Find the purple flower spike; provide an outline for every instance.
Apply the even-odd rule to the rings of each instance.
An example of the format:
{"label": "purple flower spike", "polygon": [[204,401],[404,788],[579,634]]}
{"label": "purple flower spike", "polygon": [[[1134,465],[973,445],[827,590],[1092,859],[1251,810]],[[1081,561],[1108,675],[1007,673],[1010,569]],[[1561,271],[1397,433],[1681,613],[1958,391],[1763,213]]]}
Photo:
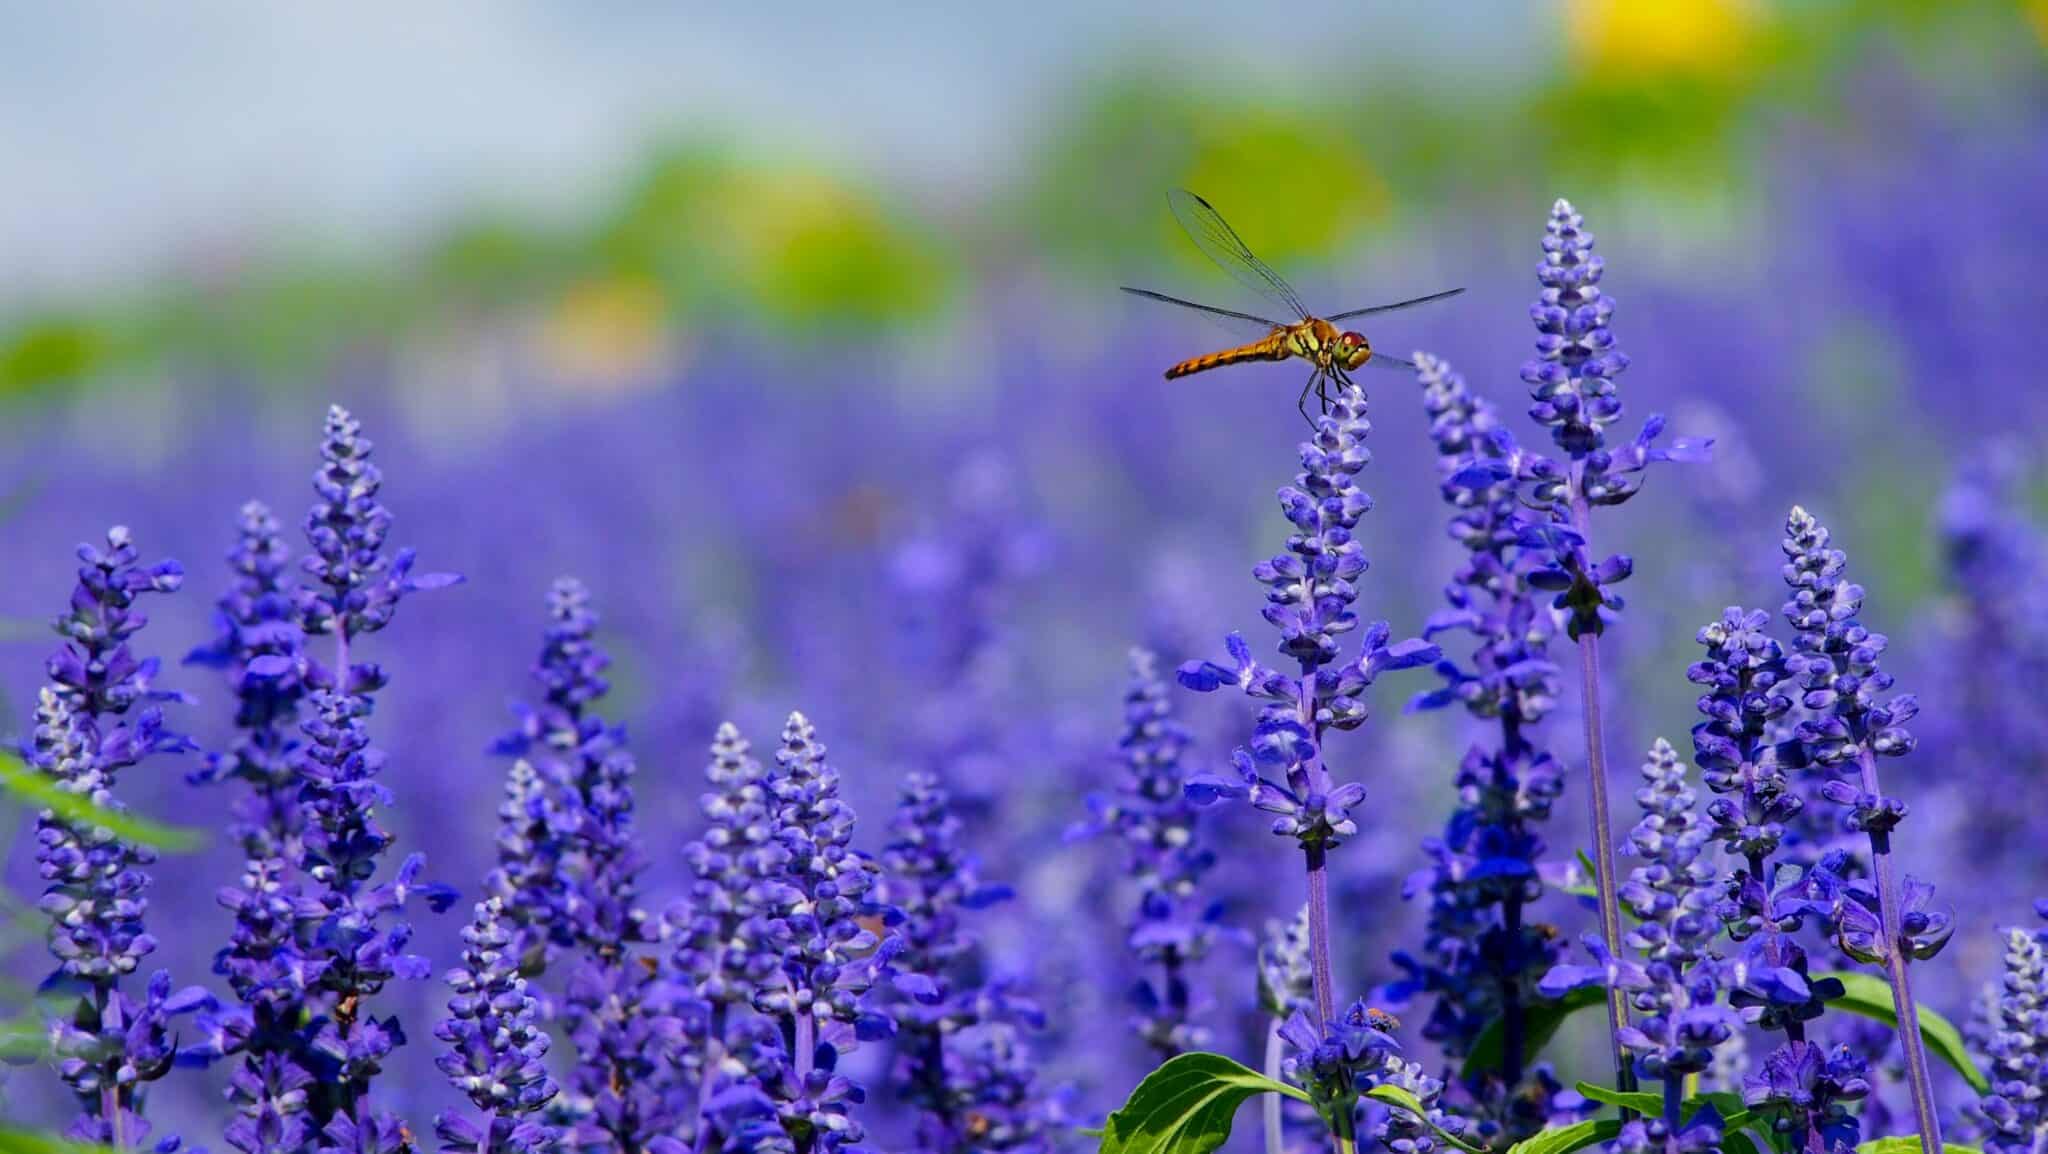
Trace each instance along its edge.
{"label": "purple flower spike", "polygon": [[1196,904],[1202,876],[1215,864],[1215,853],[1199,838],[1199,806],[1221,797],[1245,793],[1239,783],[1187,776],[1184,759],[1191,736],[1173,716],[1166,686],[1157,675],[1154,655],[1142,650],[1131,651],[1131,682],[1123,703],[1125,726],[1119,749],[1121,766],[1118,794],[1090,796],[1091,817],[1080,832],[1117,834],[1125,846],[1127,870],[1139,892],[1126,942],[1147,969],[1136,997],[1139,1013],[1132,1023],[1140,1036],[1163,1058],[1205,1046],[1207,1033],[1192,1020],[1200,1004],[1185,972],[1209,953],[1217,937],[1216,910]]}
{"label": "purple flower spike", "polygon": [[446,1150],[488,1154],[534,1154],[554,1148],[558,1135],[535,1116],[558,1092],[542,1061],[549,1048],[549,1038],[539,1025],[537,1005],[518,973],[518,958],[512,947],[516,940],[505,920],[502,899],[493,897],[475,907],[474,921],[463,930],[463,964],[447,975],[455,996],[448,1002],[449,1016],[436,1026],[435,1036],[449,1046],[435,1064],[482,1115],[479,1119],[453,1112],[440,1114],[434,1124]]}
{"label": "purple flower spike", "polygon": [[[143,924],[155,850],[123,842],[109,829],[45,809],[36,818],[36,863],[44,888],[38,907],[51,918],[47,945],[59,964],[45,988],[77,997],[50,1025],[51,1053],[61,1077],[78,1096],[83,1110],[66,1135],[91,1142],[139,1145],[150,1129],[140,1114],[143,1086],[164,1076],[179,1057],[173,1019],[196,1010],[212,1011],[212,997],[197,988],[173,992],[167,972],[152,974],[139,1001],[121,986],[158,944]],[[28,760],[57,789],[113,813],[125,809],[115,792],[121,773],[156,754],[191,750],[187,739],[164,729],[160,703],[182,697],[153,688],[157,659],[135,657],[129,642],[148,622],[136,601],[143,594],[175,591],[183,575],[175,561],[143,566],[127,529],[110,529],[104,549],[83,544],[69,611],[53,623],[64,643],[45,665],[51,681],[40,690]]]}

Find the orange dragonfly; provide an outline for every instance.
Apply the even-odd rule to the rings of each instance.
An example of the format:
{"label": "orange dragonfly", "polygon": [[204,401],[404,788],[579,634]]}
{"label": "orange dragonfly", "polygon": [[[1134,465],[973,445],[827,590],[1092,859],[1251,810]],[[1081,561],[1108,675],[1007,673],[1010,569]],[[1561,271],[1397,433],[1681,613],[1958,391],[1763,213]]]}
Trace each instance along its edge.
{"label": "orange dragonfly", "polygon": [[1121,286],[1125,292],[1223,318],[1265,326],[1267,335],[1253,342],[1181,361],[1165,371],[1168,380],[1247,361],[1283,361],[1299,356],[1314,367],[1296,402],[1298,409],[1307,420],[1306,401],[1313,392],[1325,414],[1330,409],[1329,385],[1351,385],[1349,372],[1367,364],[1412,372],[1417,367],[1407,360],[1375,352],[1363,333],[1340,329],[1332,322],[1389,312],[1456,296],[1465,290],[1456,288],[1397,302],[1350,310],[1323,317],[1310,313],[1295,290],[1245,244],[1208,201],[1182,188],[1169,192],[1169,204],[1182,229],[1205,255],[1245,286],[1292,313],[1298,320],[1284,321],[1206,305],[1141,288]]}

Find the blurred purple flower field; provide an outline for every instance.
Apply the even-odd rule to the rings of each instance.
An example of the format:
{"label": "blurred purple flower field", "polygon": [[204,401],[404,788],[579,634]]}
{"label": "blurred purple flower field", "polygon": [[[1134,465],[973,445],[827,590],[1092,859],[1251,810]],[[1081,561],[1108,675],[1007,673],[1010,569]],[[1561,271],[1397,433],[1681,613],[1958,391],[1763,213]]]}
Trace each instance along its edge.
{"label": "blurred purple flower field", "polygon": [[[148,958],[118,979],[149,1057],[213,1045],[210,1065],[143,1072],[151,1138],[243,1150],[396,1149],[406,1141],[487,1150],[835,1149],[864,1129],[869,1150],[1075,1149],[1164,1057],[1203,1048],[1263,1069],[1284,1036],[1297,1086],[1405,1086],[1440,1129],[1373,1105],[1359,1134],[1419,1154],[1458,1139],[1494,1149],[1587,1112],[1573,1085],[1617,1076],[1597,1011],[1571,1016],[1541,1058],[1487,1024],[1588,983],[1620,990],[1639,1073],[1767,1104],[1805,1097],[1797,1149],[1917,1131],[1905,1049],[1884,1028],[1832,1008],[1805,970],[1882,972],[1883,939],[1913,942],[1912,992],[1958,1028],[2000,1107],[1937,1059],[1928,1076],[1950,1138],[2010,1152],[2037,1148],[2048,1036],[2035,900],[2048,897],[2048,554],[2037,510],[2048,393],[2039,387],[2048,140],[2036,105],[2021,130],[1971,133],[1901,117],[1884,147],[1788,140],[1769,203],[1726,232],[1731,253],[1669,251],[1654,216],[1582,202],[1606,260],[1597,322],[1564,273],[1535,278],[1548,199],[1513,220],[1428,220],[1411,246],[1467,280],[1464,298],[1390,323],[1381,348],[1429,350],[1421,377],[1368,373],[1369,407],[1305,430],[1279,367],[1160,381],[1192,335],[1134,308],[1086,348],[1061,338],[1076,305],[1024,276],[970,326],[977,354],[940,372],[858,345],[827,359],[714,341],[628,391],[571,393],[514,375],[491,413],[454,394],[409,393],[397,366],[352,368],[327,386],[373,444],[382,487],[363,491],[352,427],[330,424],[321,493],[323,401],[204,379],[153,392],[109,386],[28,411],[1,431],[0,729],[68,790],[108,769],[49,734],[152,732],[141,684],[193,698],[160,705],[171,740],[123,765],[113,796],[138,815],[207,834],[197,852],[115,851],[84,820],[8,811],[3,1016],[42,1029],[50,864],[147,876]],[[120,525],[144,564],[178,558],[183,587],[150,595],[132,648],[161,671],[57,677],[94,721],[56,720],[40,690],[85,543]],[[100,1081],[118,1025],[95,1020],[54,1041],[84,1065],[0,1070],[6,1119],[106,1142],[132,1144]],[[1596,634],[1618,876],[1592,881],[1580,634]],[[237,538],[249,500],[273,510],[297,598],[253,585],[218,660],[216,604],[267,552]],[[1310,895],[1292,839],[1326,864],[1332,1003],[1283,934]],[[1658,463],[1640,494],[1628,447],[1650,413],[1714,447],[1711,460]],[[1308,1108],[1240,1121],[1230,1149],[1323,1148]],[[297,1061],[333,1085],[236,1132],[229,1105],[286,1100],[277,1070]],[[1570,484],[1526,459],[1607,424],[1604,385],[1629,409],[1602,447],[1559,450]],[[1604,901],[1632,910],[1627,958],[1581,948]],[[263,869],[313,887],[255,931]],[[1882,792],[1817,768],[1885,756]],[[113,978],[74,973],[58,996],[106,1005]],[[144,953],[105,907],[113,927],[81,948]],[[1390,638],[1423,637],[1463,671],[1444,671]],[[1639,1121],[1618,1149],[1682,1148]],[[1460,1066],[1488,1044],[1516,1057],[1475,1077]],[[126,594],[102,592],[86,616],[121,621]],[[1555,374],[1517,373],[1539,333]],[[1729,974],[1752,940],[1771,972]],[[1277,517],[1272,493],[1293,482],[1311,493]],[[1591,476],[1592,530],[1568,515]],[[1609,324],[1629,370],[1599,361]],[[1795,629],[1779,607],[1816,589]],[[300,531],[317,499],[329,537]]]}

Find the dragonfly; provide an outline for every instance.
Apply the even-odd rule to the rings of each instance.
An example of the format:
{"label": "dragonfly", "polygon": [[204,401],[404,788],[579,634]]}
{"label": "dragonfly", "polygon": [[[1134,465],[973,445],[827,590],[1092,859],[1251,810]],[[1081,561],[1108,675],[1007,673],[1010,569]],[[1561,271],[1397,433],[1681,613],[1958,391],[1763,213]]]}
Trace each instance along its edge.
{"label": "dragonfly", "polygon": [[1306,406],[1312,394],[1326,415],[1330,408],[1330,385],[1350,386],[1350,372],[1367,365],[1414,372],[1414,363],[1375,351],[1363,333],[1338,327],[1336,322],[1391,312],[1457,296],[1465,289],[1455,288],[1413,298],[1320,316],[1310,312],[1292,286],[1252,251],[1207,199],[1184,189],[1173,189],[1168,198],[1173,215],[1196,247],[1233,278],[1295,317],[1287,321],[1203,304],[1147,289],[1120,285],[1124,292],[1218,317],[1265,327],[1266,335],[1252,342],[1180,361],[1165,371],[1165,378],[1172,380],[1232,364],[1255,361],[1284,361],[1297,357],[1309,362],[1313,369],[1297,400],[1297,410],[1313,425]]}

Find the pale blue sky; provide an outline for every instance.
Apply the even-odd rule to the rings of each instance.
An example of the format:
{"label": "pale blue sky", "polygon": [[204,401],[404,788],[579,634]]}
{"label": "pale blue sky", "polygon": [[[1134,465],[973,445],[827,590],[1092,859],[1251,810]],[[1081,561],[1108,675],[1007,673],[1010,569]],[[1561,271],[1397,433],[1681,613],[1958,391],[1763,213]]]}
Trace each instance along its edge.
{"label": "pale blue sky", "polygon": [[779,147],[897,183],[939,205],[1009,178],[1031,155],[1045,115],[1076,85],[1140,53],[1193,63],[1203,84],[1283,93],[1348,70],[1422,62],[1463,84],[1501,83],[1548,58],[1528,45],[1552,36],[1544,9],[1507,0],[1420,4],[1294,0],[1278,28],[1257,0],[1198,0],[1143,6],[1072,0],[988,5],[759,3],[712,6],[457,0],[422,3],[6,3],[0,75],[0,304],[114,288],[169,266],[200,267],[287,241],[329,252],[376,251],[476,203],[575,215],[612,190],[652,140],[685,131],[744,131],[764,150]]}

